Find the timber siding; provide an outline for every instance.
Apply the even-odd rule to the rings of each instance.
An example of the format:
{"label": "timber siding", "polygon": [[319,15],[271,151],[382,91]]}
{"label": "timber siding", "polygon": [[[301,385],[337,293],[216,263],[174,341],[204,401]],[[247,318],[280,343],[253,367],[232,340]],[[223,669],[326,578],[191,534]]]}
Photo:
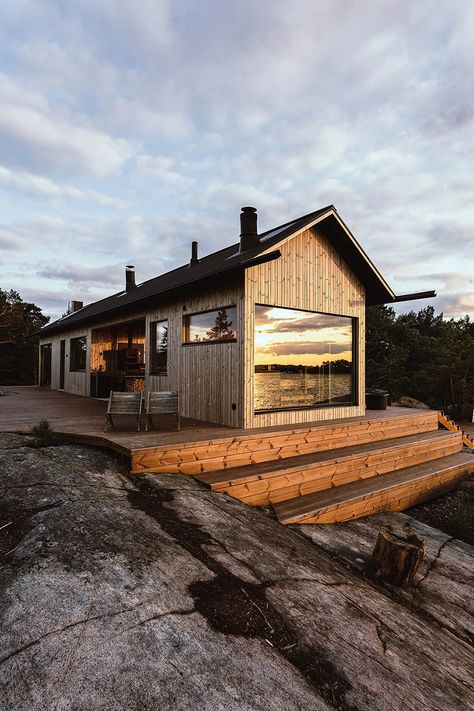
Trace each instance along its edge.
{"label": "timber siding", "polygon": [[[86,327],[71,330],[63,334],[56,334],[49,337],[45,337],[40,340],[40,345],[51,343],[52,348],[51,357],[51,389],[59,390],[60,386],[60,341],[65,340],[65,383],[64,391],[73,394],[87,396],[90,394],[90,337],[91,329]],[[86,371],[76,371],[70,372],[69,368],[70,356],[70,339],[83,336],[87,337]]]}
{"label": "timber siding", "polygon": [[[146,314],[146,353],[150,354],[150,326],[153,321],[168,320],[168,375],[149,374],[150,358],[147,358],[146,390],[156,391],[165,390],[178,390],[180,394],[180,414],[185,417],[236,427],[242,427],[243,419],[242,385],[243,375],[243,306],[244,302],[243,279],[234,280],[222,287],[209,292],[196,291],[183,300],[162,304]],[[234,304],[237,308],[237,342],[205,343],[197,345],[182,345],[182,332],[183,316]]]}
{"label": "timber siding", "polygon": [[[145,342],[146,356],[145,387],[146,391],[177,390],[180,394],[180,414],[185,417],[239,428],[243,427],[243,333],[244,293],[243,278],[228,279],[225,286],[206,291],[196,289],[187,291],[187,298],[170,300],[157,299],[160,305],[123,318],[117,318],[102,322],[92,327],[84,327],[42,338],[39,345],[52,343],[52,360],[51,389],[59,390],[60,354],[60,340],[66,340],[65,381],[64,392],[86,396],[90,396],[90,356],[92,331],[96,328],[105,328],[129,321],[141,319],[145,320]],[[236,304],[237,310],[237,341],[194,345],[182,345],[182,316]],[[168,375],[156,375],[150,372],[150,326],[152,321],[168,320]],[[86,372],[69,372],[70,339],[78,336],[87,336]]]}
{"label": "timber siding", "polygon": [[[244,366],[244,428],[253,428],[352,417],[365,414],[365,291],[363,286],[337,252],[316,227],[307,229],[279,244],[282,258],[249,268],[245,273],[245,343]],[[309,409],[254,414],[254,330],[255,304],[271,305],[355,317],[358,324],[355,334],[356,339],[358,404],[353,406],[334,406]]]}
{"label": "timber siding", "polygon": [[[277,244],[281,257],[248,268],[240,273],[223,275],[177,289],[173,295],[157,295],[135,311],[129,308],[123,315],[107,319],[106,315],[94,317],[95,323],[41,337],[40,344],[52,343],[52,389],[59,389],[60,341],[66,340],[65,379],[65,392],[86,396],[90,396],[91,338],[93,330],[141,319],[145,329],[145,391],[177,390],[180,394],[180,414],[185,417],[237,428],[261,428],[359,416],[365,413],[365,288],[317,225],[303,229]],[[356,359],[357,404],[259,413],[254,413],[254,335],[255,303],[353,317],[358,321],[354,332]],[[183,346],[183,316],[236,304],[237,310],[237,341]],[[150,373],[150,326],[152,321],[168,320],[168,371],[165,376]],[[70,338],[87,336],[87,366],[85,372],[69,372]],[[275,246],[272,241],[265,252],[271,253]]]}

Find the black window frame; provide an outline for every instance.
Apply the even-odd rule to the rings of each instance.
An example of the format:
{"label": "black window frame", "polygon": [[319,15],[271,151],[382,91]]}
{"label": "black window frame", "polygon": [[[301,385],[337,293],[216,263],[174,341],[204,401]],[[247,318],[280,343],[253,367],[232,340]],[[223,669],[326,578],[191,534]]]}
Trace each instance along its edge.
{"label": "black window frame", "polygon": [[[150,323],[150,375],[168,376],[168,361],[169,339],[169,318],[155,320]],[[166,348],[162,350],[166,353],[166,368],[160,368],[157,364],[157,356],[158,352],[156,348],[156,335],[157,327],[161,324],[167,324],[167,335]]]}
{"label": "black window frame", "polygon": [[228,305],[225,305],[214,308],[191,313],[187,313],[183,315],[182,326],[182,346],[195,346],[215,344],[232,343],[237,342],[237,327],[234,328],[235,336],[234,338],[212,339],[197,341],[187,340],[187,335],[189,332],[189,327],[190,319],[194,316],[198,316],[209,313],[217,313],[222,310],[235,309],[235,316],[237,321],[237,304],[232,304]]}
{"label": "black window frame", "polygon": [[[70,338],[69,349],[69,372],[86,372],[87,368],[87,335],[82,335],[74,338]],[[79,341],[84,341],[85,349],[83,347],[81,350],[83,354],[84,362],[84,367],[77,367],[76,360],[77,356],[74,350],[73,344]]]}
{"label": "black window frame", "polygon": [[[255,409],[255,379],[253,380],[252,395],[252,404],[254,415],[282,412],[316,410],[324,408],[326,409],[338,407],[357,407],[359,404],[359,360],[358,353],[359,331],[359,317],[346,314],[341,314],[322,311],[316,311],[309,309],[303,309],[299,307],[291,307],[272,304],[254,303],[254,311],[257,306],[262,306],[266,308],[275,308],[329,316],[333,316],[350,319],[352,323],[352,364],[351,393],[352,397],[350,402],[318,403],[307,405],[260,409]],[[255,317],[254,320],[254,327],[253,346],[255,355]],[[255,363],[254,362],[253,374],[255,378]]]}

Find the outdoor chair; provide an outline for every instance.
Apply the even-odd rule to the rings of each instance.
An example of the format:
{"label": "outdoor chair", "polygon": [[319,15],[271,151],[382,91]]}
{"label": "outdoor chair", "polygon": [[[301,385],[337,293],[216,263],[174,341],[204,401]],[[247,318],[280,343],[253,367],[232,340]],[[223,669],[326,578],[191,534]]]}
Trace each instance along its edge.
{"label": "outdoor chair", "polygon": [[137,431],[140,431],[141,417],[142,411],[143,397],[141,392],[118,392],[112,391],[110,392],[106,415],[106,419],[104,431],[107,431],[107,424],[114,428],[113,417],[121,415],[133,416],[137,418]]}
{"label": "outdoor chair", "polygon": [[153,429],[153,415],[171,414],[175,414],[177,419],[177,430],[180,431],[180,425],[179,402],[178,392],[174,391],[150,392],[149,390],[146,400],[146,431],[148,431],[149,423]]}

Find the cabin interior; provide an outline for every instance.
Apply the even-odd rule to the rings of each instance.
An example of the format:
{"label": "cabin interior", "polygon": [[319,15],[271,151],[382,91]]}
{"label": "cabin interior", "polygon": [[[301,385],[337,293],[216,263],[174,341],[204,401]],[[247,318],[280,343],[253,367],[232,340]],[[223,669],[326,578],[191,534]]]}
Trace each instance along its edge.
{"label": "cabin interior", "polygon": [[145,388],[145,319],[139,319],[110,326],[91,329],[90,360],[90,393],[91,397],[107,398],[111,390],[129,392],[144,392]]}

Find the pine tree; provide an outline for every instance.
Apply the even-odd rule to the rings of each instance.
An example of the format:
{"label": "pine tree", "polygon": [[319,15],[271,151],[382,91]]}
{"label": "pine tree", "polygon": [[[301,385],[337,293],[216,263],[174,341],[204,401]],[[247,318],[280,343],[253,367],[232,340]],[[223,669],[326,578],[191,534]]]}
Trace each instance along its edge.
{"label": "pine tree", "polygon": [[228,321],[227,310],[224,308],[218,311],[213,328],[206,332],[209,340],[231,340],[235,338],[235,332],[232,328],[232,321]]}
{"label": "pine tree", "polygon": [[19,293],[13,290],[5,291],[0,289],[0,385],[10,385],[33,384],[35,380],[35,374],[37,362],[37,351],[38,337],[33,335],[50,320],[48,316],[43,315],[40,308],[34,304],[22,300]]}

